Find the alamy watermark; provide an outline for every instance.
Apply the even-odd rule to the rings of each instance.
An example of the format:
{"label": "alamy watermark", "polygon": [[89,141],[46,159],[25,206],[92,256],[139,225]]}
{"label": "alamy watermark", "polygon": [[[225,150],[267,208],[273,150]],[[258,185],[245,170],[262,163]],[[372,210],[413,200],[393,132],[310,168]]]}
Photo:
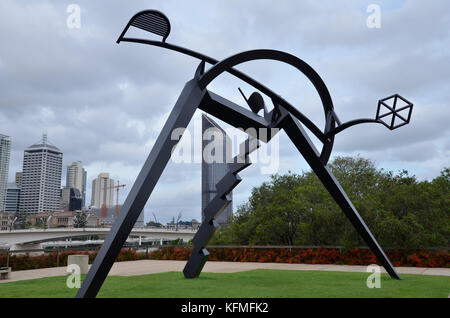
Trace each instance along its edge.
{"label": "alamy watermark", "polygon": [[[246,148],[249,148],[252,155],[252,163],[258,163],[261,174],[273,174],[277,173],[280,165],[279,158],[279,128],[249,128],[245,130],[241,128],[229,128],[222,130],[215,127],[211,127],[202,132],[201,125],[201,120],[194,120],[194,130],[193,134],[188,130],[184,128],[177,128],[172,131],[171,140],[180,141],[173,147],[171,159],[174,163],[202,163],[203,161],[208,164],[217,163],[242,163],[246,162]],[[258,143],[257,138],[263,141]],[[247,136],[246,138],[242,133],[243,131]],[[256,144],[260,145],[259,149]]]}
{"label": "alamy watermark", "polygon": [[372,264],[368,266],[367,265],[366,272],[371,272],[372,274],[367,278],[366,283],[367,288],[381,288],[381,267],[375,264]]}
{"label": "alamy watermark", "polygon": [[81,270],[79,265],[75,264],[71,264],[67,266],[66,272],[70,273],[67,278],[66,281],[66,286],[71,289],[75,288],[79,289],[81,286]]}
{"label": "alamy watermark", "polygon": [[371,29],[376,28],[381,28],[381,8],[379,5],[375,4],[371,4],[367,7],[366,12],[370,14],[369,15],[366,20],[366,23],[367,27]]}
{"label": "alamy watermark", "polygon": [[81,9],[79,5],[77,4],[71,4],[67,6],[66,11],[69,14],[66,20],[66,24],[69,29],[77,29],[81,28]]}

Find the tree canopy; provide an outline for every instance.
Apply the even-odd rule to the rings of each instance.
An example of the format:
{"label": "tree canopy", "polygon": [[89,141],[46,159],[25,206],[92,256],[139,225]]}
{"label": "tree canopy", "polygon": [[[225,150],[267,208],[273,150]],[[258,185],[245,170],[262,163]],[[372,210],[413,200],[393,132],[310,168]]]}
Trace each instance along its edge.
{"label": "tree canopy", "polygon": [[[396,174],[377,168],[372,161],[359,157],[336,157],[329,166],[379,243],[384,247],[405,248],[441,247],[449,245],[450,223],[450,168],[445,168],[440,175],[431,181],[419,181],[405,170]],[[283,175],[272,175],[270,180],[253,189],[249,200],[239,207],[227,226],[217,231],[210,244],[270,245],[342,245],[349,248],[366,245],[344,214],[312,171],[308,171],[301,174],[290,173]]]}

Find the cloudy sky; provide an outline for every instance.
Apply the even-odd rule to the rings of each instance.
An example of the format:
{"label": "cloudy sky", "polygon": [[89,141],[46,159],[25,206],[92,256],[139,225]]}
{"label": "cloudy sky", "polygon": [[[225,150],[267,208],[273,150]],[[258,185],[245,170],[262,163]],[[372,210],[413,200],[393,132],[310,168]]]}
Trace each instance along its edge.
{"label": "cloudy sky", "polygon": [[[0,29],[2,33],[0,48],[0,133],[12,136],[12,150],[9,177],[13,181],[15,172],[22,170],[23,150],[41,139],[43,132],[47,132],[49,140],[64,152],[63,185],[65,181],[65,166],[80,159],[88,172],[88,203],[91,195],[91,181],[101,172],[110,172],[112,177],[127,185],[119,200],[124,200],[185,82],[191,79],[199,60],[160,48],[128,43],[115,44],[116,40],[131,16],[142,9],[158,9],[171,19],[172,30],[167,42],[190,48],[220,60],[241,51],[260,48],[278,49],[296,55],[311,65],[323,78],[332,96],[336,111],[342,121],[363,117],[374,117],[378,100],[397,92],[414,103],[411,124],[391,132],[381,125],[362,125],[339,134],[336,139],[333,155],[358,155],[374,160],[379,168],[395,171],[406,169],[421,179],[432,179],[446,166],[450,166],[450,114],[448,102],[450,94],[450,3],[446,0],[420,1],[236,1],[98,1],[36,1],[2,0],[0,4]],[[183,220],[200,219],[200,163],[177,164],[170,162],[146,206],[146,220],[151,219],[154,212],[163,223],[169,221],[182,210]],[[238,67],[270,87],[310,117],[321,128],[324,123],[322,107],[316,92],[303,75],[281,63],[255,61]],[[261,173],[261,167],[257,163],[241,173],[243,180],[234,192],[234,208],[246,201],[253,187],[268,179],[269,175]],[[308,166],[281,132],[279,173],[307,170]],[[224,74],[208,88],[244,106],[237,87],[242,87],[248,96],[252,91],[249,86],[230,76]],[[367,27],[368,6],[373,3],[381,8],[381,28]],[[69,28],[67,7],[73,3],[80,7],[81,28]],[[194,127],[202,113],[198,110],[188,130],[195,136]],[[154,36],[130,29],[130,35],[153,38]]]}

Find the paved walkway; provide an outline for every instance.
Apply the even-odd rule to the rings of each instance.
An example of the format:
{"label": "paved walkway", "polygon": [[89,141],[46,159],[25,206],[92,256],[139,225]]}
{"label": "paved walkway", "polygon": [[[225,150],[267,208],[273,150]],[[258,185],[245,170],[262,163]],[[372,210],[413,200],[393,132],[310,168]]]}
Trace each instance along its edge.
{"label": "paved walkway", "polygon": [[[203,272],[230,273],[259,269],[301,270],[343,271],[344,272],[366,272],[367,266],[334,265],[310,264],[293,264],[271,263],[233,262],[216,262],[212,261],[206,263]],[[134,261],[118,262],[114,263],[109,275],[120,276],[132,276],[175,271],[182,271],[187,261],[149,260]],[[66,267],[54,267],[42,269],[17,271],[13,271],[8,280],[0,280],[1,283],[40,278],[66,275]],[[398,274],[412,274],[427,275],[450,276],[450,268],[431,268],[409,267],[397,267]],[[385,272],[383,268],[381,272]]]}

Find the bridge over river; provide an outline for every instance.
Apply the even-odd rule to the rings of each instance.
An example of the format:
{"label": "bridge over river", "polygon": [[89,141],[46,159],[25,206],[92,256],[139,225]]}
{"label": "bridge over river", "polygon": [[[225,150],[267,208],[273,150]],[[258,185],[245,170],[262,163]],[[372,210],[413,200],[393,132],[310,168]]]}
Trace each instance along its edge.
{"label": "bridge over river", "polygon": [[[90,236],[95,236],[104,237],[109,234],[110,228],[51,228],[47,229],[26,229],[7,231],[0,231],[0,245],[10,245],[12,250],[23,249],[28,248],[40,246],[42,242],[54,241],[63,239]],[[135,236],[153,240],[168,240],[183,239],[183,241],[190,241],[194,236],[197,230],[191,229],[179,229],[141,228],[134,228],[129,236]]]}

